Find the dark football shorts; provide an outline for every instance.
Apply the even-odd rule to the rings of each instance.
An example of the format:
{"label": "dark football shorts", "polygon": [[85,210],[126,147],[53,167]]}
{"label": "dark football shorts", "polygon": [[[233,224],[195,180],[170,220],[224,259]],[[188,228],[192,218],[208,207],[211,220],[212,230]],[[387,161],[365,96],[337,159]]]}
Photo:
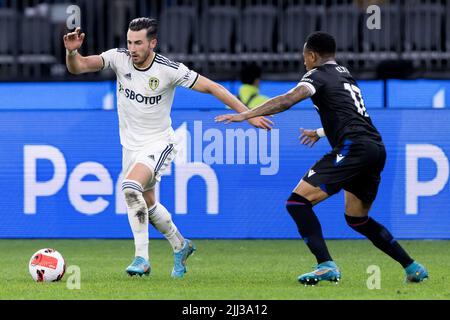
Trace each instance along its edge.
{"label": "dark football shorts", "polygon": [[355,140],[345,140],[313,165],[309,171],[304,175],[303,180],[316,187],[319,187],[328,194],[332,195],[337,193],[342,189],[349,191],[365,203],[372,203],[376,197],[380,181],[380,175],[385,165],[386,157],[386,152],[383,144],[375,141]]}

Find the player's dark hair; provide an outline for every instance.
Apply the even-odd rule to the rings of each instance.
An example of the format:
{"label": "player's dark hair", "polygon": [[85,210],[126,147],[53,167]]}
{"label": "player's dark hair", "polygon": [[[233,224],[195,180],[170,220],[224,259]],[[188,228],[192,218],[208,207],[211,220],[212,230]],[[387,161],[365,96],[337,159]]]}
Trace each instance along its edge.
{"label": "player's dark hair", "polygon": [[252,64],[246,65],[241,69],[240,76],[241,82],[244,84],[248,84],[252,85],[257,78],[258,80],[261,76],[261,69],[257,64],[253,63]]}
{"label": "player's dark hair", "polygon": [[315,52],[321,56],[328,56],[336,54],[336,42],[333,36],[328,33],[319,31],[320,32],[315,32],[311,34],[307,37],[306,44],[306,48],[311,51]]}
{"label": "player's dark hair", "polygon": [[154,39],[157,37],[158,28],[158,24],[156,19],[144,17],[140,17],[142,18],[137,18],[132,20],[129,25],[129,30],[134,31],[139,31],[143,29],[147,29],[147,37],[149,40]]}

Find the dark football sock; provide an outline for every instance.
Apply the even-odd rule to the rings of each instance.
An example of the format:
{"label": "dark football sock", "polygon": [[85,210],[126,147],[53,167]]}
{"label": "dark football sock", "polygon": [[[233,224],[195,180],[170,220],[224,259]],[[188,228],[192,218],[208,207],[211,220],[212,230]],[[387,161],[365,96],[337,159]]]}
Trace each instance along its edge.
{"label": "dark football sock", "polygon": [[348,225],[354,230],[367,237],[375,246],[398,262],[405,268],[414,261],[398,243],[387,229],[370,217],[352,217],[344,215]]}
{"label": "dark football sock", "polygon": [[313,210],[310,202],[305,198],[293,192],[286,203],[287,210],[297,225],[298,230],[301,236],[312,253],[313,253],[317,260],[318,264],[327,261],[333,261],[328,251],[322,232],[320,223]]}

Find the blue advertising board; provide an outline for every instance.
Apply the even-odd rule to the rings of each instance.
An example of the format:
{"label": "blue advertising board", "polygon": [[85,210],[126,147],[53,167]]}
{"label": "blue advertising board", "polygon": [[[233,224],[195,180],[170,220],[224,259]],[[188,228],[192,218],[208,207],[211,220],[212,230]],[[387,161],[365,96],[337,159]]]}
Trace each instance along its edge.
{"label": "blue advertising board", "polygon": [[[292,190],[309,167],[330,149],[326,140],[319,141],[312,149],[302,146],[298,141],[299,127],[314,128],[321,126],[316,112],[297,108],[273,117],[277,128],[270,133],[252,128],[246,124],[223,125],[213,122],[219,111],[173,111],[172,118],[180,146],[184,149],[163,178],[158,188],[159,199],[173,215],[175,222],[185,235],[194,238],[298,238],[297,231],[285,208],[285,202]],[[128,238],[132,237],[120,188],[121,150],[118,134],[117,116],[115,111],[2,111],[0,118],[0,187],[0,238]],[[433,239],[450,238],[450,193],[449,182],[450,131],[442,129],[442,123],[450,123],[450,110],[421,110],[419,118],[417,110],[385,110],[370,111],[372,119],[383,135],[388,155],[378,196],[371,213],[373,217],[388,227],[397,238],[426,238]],[[344,201],[342,192],[315,207],[326,238],[359,238],[358,234],[346,226],[344,218]],[[160,234],[151,227],[150,236],[160,238]]]}
{"label": "blue advertising board", "polygon": [[0,110],[75,110],[98,109],[114,109],[114,87],[112,81],[104,81],[102,82],[17,82],[0,83]]}
{"label": "blue advertising board", "polygon": [[[116,84],[114,81],[104,81],[102,82],[65,82],[31,83],[0,83],[0,110],[59,110],[114,109]],[[382,80],[361,80],[357,82],[361,89],[366,106],[369,110],[384,108],[386,103],[386,108],[405,109],[414,109],[447,108],[450,103],[450,80],[435,80],[420,79],[416,80],[387,80],[386,91]],[[178,87],[176,91],[173,110],[224,110],[224,105],[213,96]],[[297,82],[277,81],[262,81],[260,87],[260,93],[272,97],[285,93],[297,85]],[[234,81],[219,82],[228,90],[234,94],[238,93],[240,82]],[[312,106],[311,100],[307,100],[299,105],[308,107]]]}
{"label": "blue advertising board", "polygon": [[[0,83],[0,110],[106,110],[114,109],[116,104],[116,81],[104,81],[102,82],[57,82],[37,83],[31,82],[25,83]],[[173,109],[194,110],[209,110],[213,109],[222,110],[226,107],[212,95],[204,94],[180,87],[176,90]],[[382,81],[358,81],[364,97],[366,106],[371,109],[384,107],[384,89]],[[287,82],[261,81],[261,94],[271,97],[285,93],[297,85],[297,82]],[[237,95],[240,83],[235,81],[219,82],[229,91]],[[312,102],[308,100],[299,104],[308,107],[312,107]]]}
{"label": "blue advertising board", "polygon": [[389,108],[412,109],[437,108],[447,108],[450,104],[450,81],[446,80],[419,79],[417,80],[388,80],[387,85],[387,103]]}

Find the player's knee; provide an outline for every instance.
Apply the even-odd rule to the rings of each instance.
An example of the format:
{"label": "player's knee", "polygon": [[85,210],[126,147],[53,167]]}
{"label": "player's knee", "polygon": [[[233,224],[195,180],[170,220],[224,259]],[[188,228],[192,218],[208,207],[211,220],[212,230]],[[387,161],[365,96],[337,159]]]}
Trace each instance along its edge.
{"label": "player's knee", "polygon": [[130,180],[124,180],[122,183],[122,188],[127,204],[135,203],[135,202],[139,201],[139,198],[142,197],[143,191],[143,189],[140,183],[136,181]]}
{"label": "player's knee", "polygon": [[347,225],[356,231],[361,232],[362,228],[363,230],[367,224],[370,220],[370,217],[368,216],[361,216],[357,217],[355,216],[351,216],[347,214],[345,214],[345,218]]}
{"label": "player's knee", "polygon": [[143,196],[146,202],[148,208],[152,208],[155,207],[156,201],[155,197],[155,193],[154,190],[150,190],[143,193]]}
{"label": "player's knee", "polygon": [[310,201],[304,197],[296,193],[292,193],[286,202],[286,208],[289,210],[293,206],[301,206],[312,207],[312,205]]}

